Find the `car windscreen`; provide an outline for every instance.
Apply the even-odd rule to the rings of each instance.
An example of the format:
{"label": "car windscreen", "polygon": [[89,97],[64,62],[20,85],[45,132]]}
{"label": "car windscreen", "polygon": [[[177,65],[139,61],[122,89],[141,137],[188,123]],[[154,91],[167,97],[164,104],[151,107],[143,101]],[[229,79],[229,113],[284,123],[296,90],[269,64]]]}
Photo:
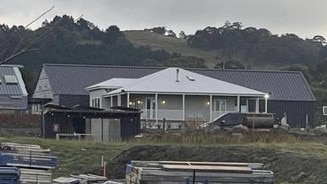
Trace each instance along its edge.
{"label": "car windscreen", "polygon": [[236,113],[229,113],[217,119],[213,122],[212,121],[211,126],[233,126],[241,124],[243,124],[245,117],[245,115],[244,114]]}

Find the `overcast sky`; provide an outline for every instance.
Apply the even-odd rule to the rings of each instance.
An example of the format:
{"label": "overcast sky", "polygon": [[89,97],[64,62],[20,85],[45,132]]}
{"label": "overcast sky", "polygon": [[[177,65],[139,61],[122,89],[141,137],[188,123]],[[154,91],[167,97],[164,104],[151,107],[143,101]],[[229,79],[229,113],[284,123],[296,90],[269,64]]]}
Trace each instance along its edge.
{"label": "overcast sky", "polygon": [[177,34],[182,30],[188,34],[194,34],[196,30],[203,29],[208,26],[221,27],[226,21],[235,22],[242,22],[244,27],[266,28],[274,34],[294,33],[302,38],[311,38],[316,35],[321,35],[327,38],[327,0],[1,0],[0,11],[0,22],[10,26],[15,25],[22,25],[24,26],[53,6],[55,6],[55,8],[30,27],[34,29],[40,26],[42,22],[46,19],[50,21],[57,15],[67,15],[77,18],[83,15],[83,18],[92,22],[101,29],[105,29],[111,25],[116,25],[122,30],[140,30],[157,26],[164,26],[168,29],[172,29]]}

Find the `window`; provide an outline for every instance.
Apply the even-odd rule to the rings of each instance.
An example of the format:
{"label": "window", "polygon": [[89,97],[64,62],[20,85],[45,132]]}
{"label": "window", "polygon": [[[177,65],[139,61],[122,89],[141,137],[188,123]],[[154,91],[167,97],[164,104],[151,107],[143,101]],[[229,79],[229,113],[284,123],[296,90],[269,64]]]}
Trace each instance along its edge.
{"label": "window", "polygon": [[226,110],[226,100],[224,99],[216,99],[215,102],[214,107],[214,111],[225,112]]}
{"label": "window", "polygon": [[95,98],[91,100],[91,107],[100,108],[100,98]]}

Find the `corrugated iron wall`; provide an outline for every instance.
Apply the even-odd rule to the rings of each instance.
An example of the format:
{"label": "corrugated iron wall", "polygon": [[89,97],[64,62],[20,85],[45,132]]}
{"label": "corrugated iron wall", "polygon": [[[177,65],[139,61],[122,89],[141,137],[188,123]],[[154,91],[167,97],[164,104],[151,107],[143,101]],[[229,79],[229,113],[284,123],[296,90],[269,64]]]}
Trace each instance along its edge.
{"label": "corrugated iron wall", "polygon": [[129,117],[121,118],[121,139],[123,140],[134,137],[136,135],[140,134],[140,130],[141,126],[140,123],[140,116],[138,115],[130,115]]}
{"label": "corrugated iron wall", "polygon": [[310,127],[314,127],[316,118],[315,115],[315,102],[311,101],[268,101],[268,112],[275,113],[276,113],[276,115],[279,120],[283,117],[285,111],[288,120],[288,124],[292,127],[297,128],[305,128],[306,126],[306,116],[308,116],[308,124]]}

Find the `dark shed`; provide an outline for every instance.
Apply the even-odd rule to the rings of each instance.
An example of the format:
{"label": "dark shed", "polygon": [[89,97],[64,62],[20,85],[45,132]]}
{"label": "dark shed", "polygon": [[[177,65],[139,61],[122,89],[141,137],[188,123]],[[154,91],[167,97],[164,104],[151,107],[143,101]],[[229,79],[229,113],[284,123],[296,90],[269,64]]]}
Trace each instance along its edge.
{"label": "dark shed", "polygon": [[[77,135],[81,138],[88,136],[102,137],[101,142],[103,141],[103,136],[106,135],[111,136],[109,132],[114,132],[119,131],[119,140],[124,140],[135,136],[136,135],[140,134],[140,113],[141,113],[138,109],[128,108],[121,108],[117,107],[107,110],[95,108],[84,106],[79,106],[69,107],[59,106],[51,104],[44,105],[43,124],[43,136],[46,138],[54,138],[61,135],[67,135],[71,134],[71,136]],[[100,120],[107,119],[113,119],[119,122],[119,129],[111,130],[104,130],[102,125],[98,131],[101,135],[91,135],[92,119]]]}
{"label": "dark shed", "polygon": [[275,113],[277,118],[281,119],[286,114],[288,122],[291,127],[306,127],[306,125],[313,127],[315,126],[315,111],[316,99],[310,87],[302,73],[299,71],[264,71],[242,70],[220,70],[198,69],[197,72],[208,76],[239,85],[264,92],[269,93],[268,106],[268,113]]}

